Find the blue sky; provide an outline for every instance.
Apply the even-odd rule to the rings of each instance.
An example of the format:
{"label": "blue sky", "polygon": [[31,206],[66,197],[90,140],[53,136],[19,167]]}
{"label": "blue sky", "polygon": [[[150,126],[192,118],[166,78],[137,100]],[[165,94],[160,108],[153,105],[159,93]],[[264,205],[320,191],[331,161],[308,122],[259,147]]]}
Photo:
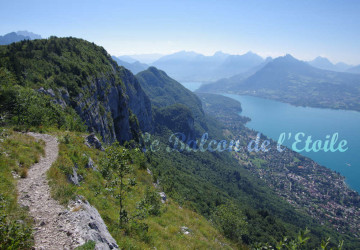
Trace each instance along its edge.
{"label": "blue sky", "polygon": [[91,0],[83,1],[69,0],[56,1],[9,1],[0,0],[0,14],[1,18],[0,29],[0,34],[21,30],[28,30],[46,37],[51,35],[80,37],[105,47],[109,53],[116,55],[127,54],[159,53],[166,54],[182,50],[194,51],[208,55],[220,50],[224,52],[235,54],[242,54],[250,50],[263,56],[278,56],[289,53],[300,59],[306,60],[311,59],[319,55],[328,57],[333,62],[342,61],[353,64],[360,64],[360,1],[334,0],[303,0],[299,1],[257,0],[246,1],[224,0],[178,0],[161,0],[95,1]]}

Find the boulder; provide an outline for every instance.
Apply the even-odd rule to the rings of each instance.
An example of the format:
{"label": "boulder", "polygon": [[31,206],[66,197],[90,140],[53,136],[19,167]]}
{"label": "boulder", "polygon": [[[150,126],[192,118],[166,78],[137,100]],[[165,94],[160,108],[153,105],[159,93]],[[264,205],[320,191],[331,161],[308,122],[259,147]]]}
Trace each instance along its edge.
{"label": "boulder", "polygon": [[94,133],[91,133],[90,135],[86,137],[86,142],[93,147],[102,151],[104,151],[104,149],[100,141],[96,136]]}
{"label": "boulder", "polygon": [[84,179],[83,178],[82,176],[77,174],[77,168],[78,168],[76,164],[74,168],[73,166],[73,174],[68,174],[67,177],[69,181],[70,182],[75,185],[80,186],[80,182]]}
{"label": "boulder", "polygon": [[48,95],[52,97],[55,97],[55,94],[53,90],[51,89],[46,90],[42,87],[36,91],[40,92],[38,93],[42,93]]}
{"label": "boulder", "polygon": [[89,168],[95,171],[97,171],[97,167],[91,158],[90,156],[88,159],[88,163],[84,166],[87,168]]}
{"label": "boulder", "polygon": [[166,202],[167,197],[165,193],[166,192],[159,192],[159,194],[161,198],[161,202],[164,203]]}
{"label": "boulder", "polygon": [[186,235],[191,234],[191,230],[187,227],[186,226],[182,226],[181,229],[181,233],[185,234]]}

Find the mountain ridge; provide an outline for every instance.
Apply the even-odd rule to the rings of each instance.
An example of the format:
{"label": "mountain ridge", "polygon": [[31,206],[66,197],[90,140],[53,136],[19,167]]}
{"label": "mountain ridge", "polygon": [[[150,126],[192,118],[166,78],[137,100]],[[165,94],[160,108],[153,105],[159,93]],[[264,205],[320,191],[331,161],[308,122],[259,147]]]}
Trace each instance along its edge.
{"label": "mountain ridge", "polygon": [[360,111],[359,99],[360,93],[360,77],[354,74],[324,70],[313,67],[306,62],[298,60],[290,55],[276,58],[254,73],[245,78],[240,75],[236,78],[227,79],[210,84],[201,86],[196,92],[214,92],[221,91],[230,93],[247,94],[276,100],[290,103],[296,105],[328,108],[341,109],[348,109]]}
{"label": "mountain ridge", "polygon": [[41,36],[37,34],[31,33],[33,32],[23,31],[19,31],[17,32],[11,32],[6,34],[2,36],[0,36],[0,45],[7,45],[12,43],[17,42],[24,40],[28,40],[41,39]]}
{"label": "mountain ridge", "polygon": [[334,64],[328,59],[324,57],[319,56],[317,57],[311,61],[307,62],[312,66],[321,69],[340,72],[345,72],[351,68],[352,66],[348,64],[341,62]]}

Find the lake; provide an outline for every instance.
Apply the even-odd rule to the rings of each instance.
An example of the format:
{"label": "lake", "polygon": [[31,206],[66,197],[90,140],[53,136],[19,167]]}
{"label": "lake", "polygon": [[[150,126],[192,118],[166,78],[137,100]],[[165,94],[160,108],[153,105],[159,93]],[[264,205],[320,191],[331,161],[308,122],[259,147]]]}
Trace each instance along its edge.
{"label": "lake", "polygon": [[299,132],[305,133],[306,137],[312,135],[312,141],[319,140],[325,141],[326,135],[332,135],[335,133],[339,133],[339,141],[343,139],[347,141],[348,150],[344,152],[301,152],[301,154],[310,158],[320,164],[338,172],[345,176],[348,186],[360,193],[360,112],[353,111],[325,109],[305,107],[298,107],[288,104],[262,98],[229,94],[223,95],[232,98],[241,102],[242,110],[241,115],[251,118],[251,122],[247,123],[247,127],[258,131],[270,138],[277,141],[281,133],[285,132],[286,134],[291,133],[293,139],[289,140],[285,140],[284,144],[290,148],[294,141],[294,135]]}

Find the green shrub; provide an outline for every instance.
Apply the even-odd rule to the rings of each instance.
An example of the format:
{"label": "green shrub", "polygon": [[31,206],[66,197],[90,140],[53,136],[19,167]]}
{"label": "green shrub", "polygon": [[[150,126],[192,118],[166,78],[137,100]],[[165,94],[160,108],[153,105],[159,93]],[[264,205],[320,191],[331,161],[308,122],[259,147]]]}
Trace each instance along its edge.
{"label": "green shrub", "polygon": [[96,245],[94,241],[87,241],[86,243],[74,249],[77,250],[91,250],[95,249],[95,245]]}
{"label": "green shrub", "polygon": [[73,109],[69,107],[63,108],[59,105],[54,103],[51,98],[35,91],[35,90],[17,85],[1,84],[0,87],[0,109],[5,119],[5,123],[17,126],[19,130],[27,130],[31,127],[35,127],[42,129],[45,127],[55,127],[59,129],[77,131],[85,131],[85,127],[80,118]]}
{"label": "green shrub", "polygon": [[8,218],[4,210],[4,198],[0,195],[0,249],[29,249],[32,245],[32,232],[31,228],[26,226],[25,224],[20,221],[14,221]]}

